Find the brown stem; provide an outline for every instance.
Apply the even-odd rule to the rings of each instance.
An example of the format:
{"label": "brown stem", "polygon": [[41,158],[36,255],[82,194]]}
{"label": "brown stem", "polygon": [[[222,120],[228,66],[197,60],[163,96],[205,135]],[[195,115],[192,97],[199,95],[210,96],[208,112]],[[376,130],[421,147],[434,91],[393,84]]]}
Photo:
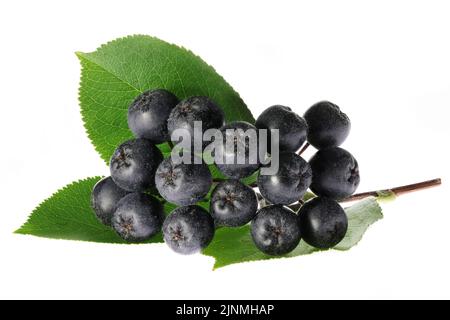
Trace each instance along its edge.
{"label": "brown stem", "polygon": [[302,155],[308,148],[308,147],[311,145],[307,142],[303,147],[298,153],[298,155]]}
{"label": "brown stem", "polygon": [[346,202],[358,200],[371,196],[378,197],[380,194],[387,193],[387,194],[392,193],[397,196],[408,193],[421,190],[432,187],[438,186],[442,184],[441,178],[436,178],[438,179],[434,179],[413,184],[383,190],[366,192],[362,193],[355,194],[347,198],[340,201],[341,202]]}
{"label": "brown stem", "polygon": [[[359,200],[366,198],[371,196],[378,197],[382,194],[388,194],[393,193],[396,197],[403,194],[421,190],[432,187],[438,186],[442,184],[441,178],[436,178],[438,179],[434,179],[413,184],[382,190],[376,191],[372,191],[361,193],[355,194],[349,197],[339,201],[340,202],[347,202]],[[289,206],[295,213],[300,209],[303,204],[303,200],[300,200],[299,203],[294,204]]]}

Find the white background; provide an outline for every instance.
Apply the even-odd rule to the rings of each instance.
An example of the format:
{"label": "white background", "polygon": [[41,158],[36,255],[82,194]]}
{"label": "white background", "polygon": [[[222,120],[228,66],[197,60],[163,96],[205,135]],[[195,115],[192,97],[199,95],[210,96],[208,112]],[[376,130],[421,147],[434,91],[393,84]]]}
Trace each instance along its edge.
{"label": "white background", "polygon": [[[0,181],[0,298],[252,298],[256,299],[347,298],[450,298],[450,212],[448,203],[450,75],[450,6],[447,1],[213,1],[17,1],[0,1],[1,48],[0,53],[1,130]],[[362,176],[360,191],[400,185],[437,177],[443,177],[443,187],[403,196],[384,206],[385,218],[370,229],[360,244],[348,252],[330,252],[295,258],[236,265],[212,272],[213,259],[207,256],[177,256],[163,245],[141,246],[123,246],[52,240],[12,234],[25,220],[34,207],[62,186],[80,178],[109,173],[86,136],[80,117],[77,96],[80,68],[74,51],[93,51],[101,44],[115,38],[136,33],[149,34],[191,49],[215,67],[243,97],[255,116],[272,104],[288,104],[300,113],[319,99],[328,99],[338,104],[351,118],[354,127],[345,145],[359,160]]]}

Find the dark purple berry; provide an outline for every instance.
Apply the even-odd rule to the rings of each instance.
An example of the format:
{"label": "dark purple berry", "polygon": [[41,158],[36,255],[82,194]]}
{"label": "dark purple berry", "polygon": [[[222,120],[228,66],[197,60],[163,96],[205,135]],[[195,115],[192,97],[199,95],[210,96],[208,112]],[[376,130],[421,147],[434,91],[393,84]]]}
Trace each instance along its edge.
{"label": "dark purple berry", "polygon": [[120,237],[129,242],[141,242],[149,239],[160,231],[164,220],[164,213],[162,204],[155,198],[147,194],[135,193],[131,193],[120,200],[112,219],[112,225],[114,229]]}
{"label": "dark purple berry", "polygon": [[346,139],[349,134],[351,127],[350,121],[347,115],[341,111],[337,105],[327,101],[323,101],[318,103],[317,103],[309,108],[304,115],[304,117],[308,125],[308,135],[307,139],[310,144],[318,149],[340,146]]}
{"label": "dark purple berry", "polygon": [[284,255],[294,250],[300,242],[301,235],[298,223],[297,215],[291,210],[280,205],[270,205],[259,210],[251,225],[251,235],[256,246],[263,252],[269,255]]}
{"label": "dark purple berry", "polygon": [[251,221],[254,217],[258,208],[258,202],[256,194],[252,188],[236,180],[228,180],[219,183],[212,193],[210,203],[210,212],[217,226],[224,226],[235,227],[244,225]]}
{"label": "dark purple berry", "polygon": [[114,182],[111,177],[106,177],[97,182],[93,189],[91,199],[91,205],[98,219],[105,225],[110,226],[112,217],[116,208],[118,202],[125,196],[129,193],[129,192],[117,186]]}
{"label": "dark purple berry", "polygon": [[174,251],[181,254],[193,254],[198,252],[207,247],[212,240],[215,232],[214,221],[207,211],[201,207],[194,205],[181,207],[174,210],[166,219],[163,226],[163,233],[166,244]]}
{"label": "dark purple berry", "polygon": [[118,147],[111,158],[110,165],[111,177],[118,186],[129,191],[143,191],[155,185],[154,184],[155,173],[158,166],[163,159],[162,153],[160,151],[153,143],[148,140],[142,139],[137,139],[133,140],[129,140]]}
{"label": "dark purple berry", "polygon": [[[307,134],[307,124],[305,120],[288,107],[279,105],[275,105],[265,110],[258,118],[256,122],[256,127],[259,129],[266,129],[270,131],[272,129],[279,129],[279,147],[281,151],[295,152],[303,145],[306,140]],[[270,141],[268,141],[268,150],[270,153]],[[270,132],[268,132],[268,136],[270,139]]]}
{"label": "dark purple berry", "polygon": [[281,204],[288,205],[301,200],[312,182],[312,172],[309,164],[305,160],[295,153],[287,152],[285,153],[281,153],[279,157],[279,168],[277,173],[273,175],[263,175],[260,173],[258,177],[258,186],[263,197],[273,204]]}
{"label": "dark purple berry", "polygon": [[305,203],[299,211],[299,224],[303,240],[313,247],[324,249],[328,249],[337,245],[345,237],[348,226],[348,221],[344,210],[336,201],[328,198],[318,197]]}
{"label": "dark purple berry", "polygon": [[134,100],[128,110],[128,126],[137,138],[142,138],[150,140],[156,144],[158,144],[169,140],[169,136],[167,126],[167,121],[172,110],[178,103],[179,101],[177,97],[168,91],[163,89],[157,89],[144,92]]}
{"label": "dark purple berry", "polygon": [[209,191],[212,183],[212,177],[207,165],[203,163],[197,164],[193,158],[190,164],[180,163],[175,163],[170,156],[162,161],[157,170],[155,179],[156,187],[163,198],[172,203],[183,206],[194,204],[205,197]]}
{"label": "dark purple berry", "polygon": [[336,147],[332,148],[319,150],[310,160],[310,165],[312,169],[313,177],[310,189],[317,195],[339,200],[347,197],[353,194],[356,190],[360,181],[360,176],[358,163],[354,157],[347,151],[341,148]]}

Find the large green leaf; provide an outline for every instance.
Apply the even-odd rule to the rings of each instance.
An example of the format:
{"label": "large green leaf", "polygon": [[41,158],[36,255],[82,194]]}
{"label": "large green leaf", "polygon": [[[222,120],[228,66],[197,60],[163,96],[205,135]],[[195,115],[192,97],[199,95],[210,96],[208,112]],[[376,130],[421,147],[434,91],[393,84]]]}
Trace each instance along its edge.
{"label": "large green leaf", "polygon": [[[149,89],[162,88],[169,90],[175,94],[181,99],[192,96],[203,95],[210,97],[223,108],[227,121],[241,120],[254,122],[254,118],[240,97],[227,82],[199,57],[187,50],[150,36],[138,35],[115,40],[100,47],[97,51],[90,53],[77,52],[82,68],[82,72],[79,96],[83,120],[89,137],[102,158],[107,162],[115,149],[120,144],[133,136],[127,126],[127,108],[137,95]],[[160,145],[162,151],[167,154],[169,150],[168,145]]]}
{"label": "large green leaf", "polygon": [[[204,254],[215,258],[215,262],[214,267],[215,269],[242,262],[273,259],[276,257],[266,255],[258,250],[251,239],[250,228],[247,224],[246,226],[238,228],[224,228],[217,230],[215,237],[212,243],[204,250]],[[375,198],[367,198],[346,209],[349,222],[348,230],[345,238],[334,248],[338,250],[348,250],[359,242],[367,229],[370,225],[382,218],[382,211]],[[292,257],[310,254],[319,250],[310,246],[303,241],[301,241],[298,247],[292,252],[282,257]]]}
{"label": "large green leaf", "polygon": [[[87,179],[81,180],[68,185],[54,194],[38,206],[31,214],[28,220],[16,233],[56,239],[75,240],[108,243],[126,243],[110,228],[100,223],[97,219],[90,205],[91,192],[95,184],[102,177],[93,177]],[[162,242],[162,236],[159,234],[151,239],[148,243]],[[175,207],[166,203],[165,211],[169,212]]]}

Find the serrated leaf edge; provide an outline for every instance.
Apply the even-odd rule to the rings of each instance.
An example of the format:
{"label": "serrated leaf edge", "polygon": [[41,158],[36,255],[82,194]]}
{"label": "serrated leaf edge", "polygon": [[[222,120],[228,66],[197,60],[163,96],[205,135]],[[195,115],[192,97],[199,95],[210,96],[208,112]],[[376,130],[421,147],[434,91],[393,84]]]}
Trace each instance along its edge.
{"label": "serrated leaf edge", "polygon": [[384,216],[382,207],[380,206],[379,199],[375,197],[369,197],[361,201],[372,199],[374,200],[373,205],[375,205],[379,211],[381,215],[381,217],[375,220],[368,225],[365,230],[362,237],[355,243],[349,248],[338,248],[339,244],[334,248],[332,249],[334,250],[343,252],[351,250],[352,248],[356,246],[363,240],[364,236],[369,229],[373,226],[373,224],[382,219]]}
{"label": "serrated leaf edge", "polygon": [[[268,254],[266,259],[254,260],[246,260],[239,262],[223,265],[219,265],[217,259],[213,255],[202,252],[202,256],[203,255],[210,257],[214,260],[213,268],[212,269],[213,271],[233,265],[261,262],[261,263],[271,261],[275,259],[287,259],[298,258],[306,255],[310,256],[309,255],[331,251],[340,252],[346,252],[350,251],[353,247],[357,246],[362,240],[362,236],[361,239],[349,248],[344,249],[340,249],[336,247],[329,249],[317,249],[309,253],[302,255],[293,256],[289,256],[289,254],[282,256],[269,256]],[[365,199],[373,198],[375,200],[374,203],[377,207],[383,217],[383,212],[382,208],[379,203],[378,199],[374,197],[370,197]],[[366,234],[367,230],[369,230],[375,222],[379,221],[381,218],[369,224],[364,232],[364,236]],[[258,252],[253,254],[260,254]]]}
{"label": "serrated leaf edge", "polygon": [[30,221],[33,215],[37,213],[47,201],[61,193],[77,184],[81,183],[86,182],[89,180],[95,179],[99,180],[103,178],[103,176],[96,176],[92,177],[89,177],[82,179],[77,180],[72,182],[73,183],[68,184],[54,192],[48,197],[37,205],[28,216],[26,222],[21,225],[18,229],[13,232],[15,234],[29,235],[30,233],[24,231],[24,230],[30,223]]}
{"label": "serrated leaf edge", "polygon": [[[236,96],[239,100],[241,104],[245,106],[248,111],[253,119],[253,123],[255,120],[239,93],[225,80],[221,74],[217,72],[215,68],[202,59],[202,58],[183,46],[179,46],[175,44],[162,40],[156,37],[151,36],[142,34],[136,34],[118,38],[107,42],[99,46],[96,50],[90,53],[97,52],[108,46],[126,39],[141,38],[149,38],[166,44],[174,48],[183,50],[198,59],[214,71],[218,76],[231,90]],[[107,165],[109,164],[109,159],[103,158],[99,150],[98,146],[95,145],[86,125],[86,116],[81,100],[81,96],[82,84],[85,78],[84,69],[82,63],[82,58],[96,65],[106,71],[112,75],[116,78],[129,86],[138,93],[143,93],[140,89],[136,88],[132,85],[126,81],[122,80],[109,70],[98,64],[89,59],[88,54],[80,51],[74,53],[79,58],[82,69],[79,84],[78,95],[78,99],[80,107],[80,112],[82,119],[84,129],[86,134],[97,152]]]}

